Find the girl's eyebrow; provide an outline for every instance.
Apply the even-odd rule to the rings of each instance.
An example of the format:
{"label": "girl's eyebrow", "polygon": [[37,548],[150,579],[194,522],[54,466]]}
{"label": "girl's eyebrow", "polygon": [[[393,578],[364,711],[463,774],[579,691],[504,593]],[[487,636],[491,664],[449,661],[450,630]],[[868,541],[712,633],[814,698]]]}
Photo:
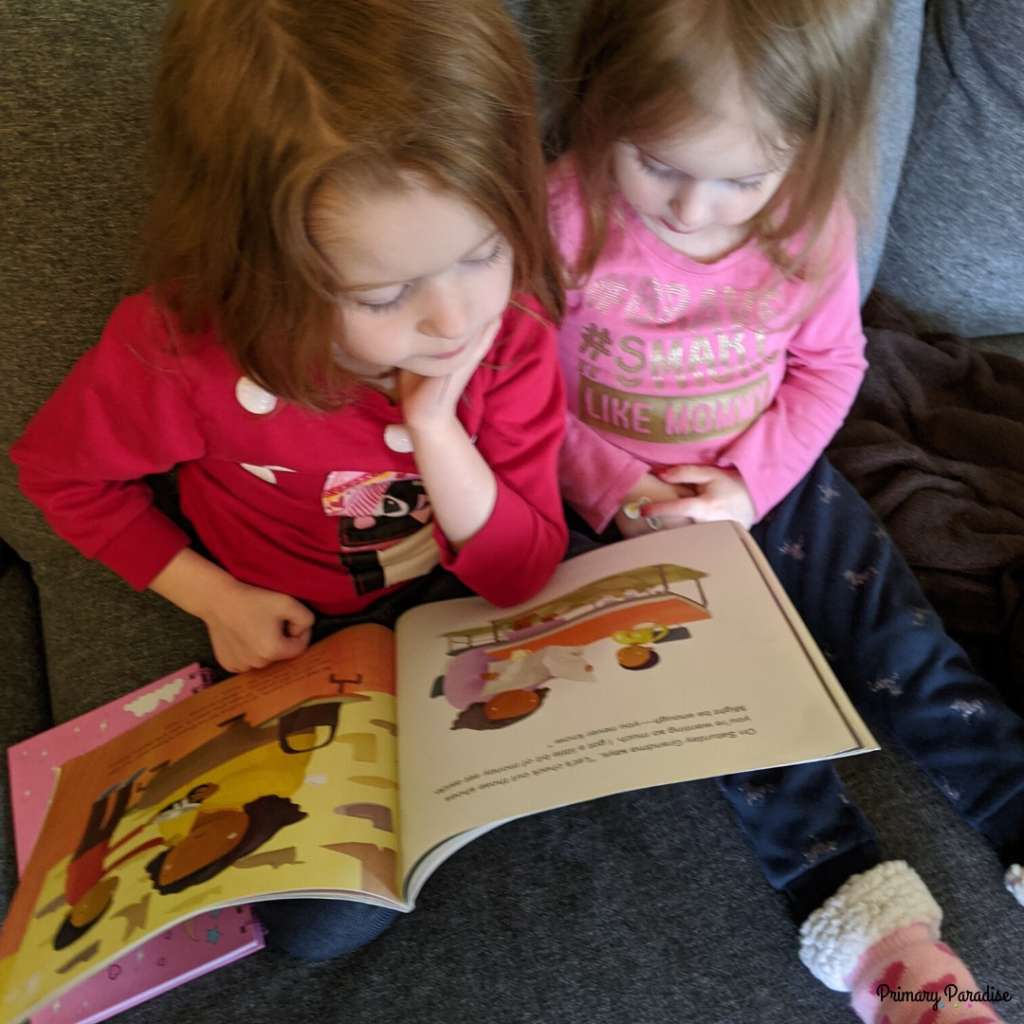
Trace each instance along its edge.
{"label": "girl's eyebrow", "polygon": [[[634,148],[645,157],[653,162],[658,163],[680,174],[686,174],[688,173],[649,152],[634,143]],[[771,168],[763,171],[755,172],[740,176],[730,177],[717,180],[736,181],[744,181],[765,176],[772,172]]]}
{"label": "girl's eyebrow", "polygon": [[[369,291],[382,288],[413,283],[428,275],[422,275],[420,277],[375,283],[352,284],[341,286],[340,292],[347,293],[359,291]],[[456,262],[465,260],[489,242],[498,236],[500,232],[496,229],[472,246],[456,259]]]}

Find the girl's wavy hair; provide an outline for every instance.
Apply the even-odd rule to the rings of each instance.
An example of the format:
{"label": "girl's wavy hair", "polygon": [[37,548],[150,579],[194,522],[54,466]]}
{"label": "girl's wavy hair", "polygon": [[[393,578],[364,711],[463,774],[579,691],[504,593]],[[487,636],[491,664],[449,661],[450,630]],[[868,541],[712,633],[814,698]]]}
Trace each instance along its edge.
{"label": "girl's wavy hair", "polygon": [[732,75],[766,123],[758,125],[765,145],[792,155],[791,166],[781,186],[753,223],[753,233],[784,277],[817,277],[819,254],[831,248],[831,213],[841,198],[863,224],[869,217],[873,176],[872,132],[877,58],[885,0],[628,0],[592,0],[581,22],[563,91],[556,143],[572,150],[587,212],[585,240],[573,274],[581,280],[591,272],[604,243],[613,188],[611,164],[614,143],[622,140],[651,143],[714,114],[716,90]]}
{"label": "girl's wavy hair", "polygon": [[156,79],[152,152],[156,182],[142,238],[142,271],[157,300],[185,335],[213,327],[244,372],[275,394],[313,408],[327,409],[339,403],[351,378],[334,363],[332,348],[339,338],[334,316],[338,286],[334,271],[311,237],[308,213],[312,195],[326,182],[341,196],[408,185],[410,175],[462,199],[485,215],[509,241],[515,261],[514,289],[534,293],[553,318],[560,316],[563,301],[557,261],[547,228],[544,165],[536,121],[533,70],[516,29],[498,0],[177,0],[169,17]]}

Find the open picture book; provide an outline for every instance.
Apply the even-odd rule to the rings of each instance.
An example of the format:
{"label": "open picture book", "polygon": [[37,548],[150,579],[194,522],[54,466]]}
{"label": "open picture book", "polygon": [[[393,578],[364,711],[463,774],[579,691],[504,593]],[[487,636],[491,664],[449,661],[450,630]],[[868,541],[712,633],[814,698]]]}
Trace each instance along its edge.
{"label": "open picture book", "polygon": [[409,910],[434,868],[482,832],[514,818],[615,793],[741,771],[860,753],[877,747],[750,536],[730,523],[713,523],[628,540],[565,562],[538,597],[516,608],[498,609],[477,597],[426,605],[404,614],[393,631],[373,624],[345,628],[293,660],[239,675],[193,694],[64,766],[0,939],[0,1021],[14,1023],[155,934],[203,912],[267,898],[295,896],[349,899]]}
{"label": "open picture book", "polygon": [[[136,949],[129,950],[34,1011],[31,1024],[96,1024],[173,988],[258,951],[264,946],[261,930],[246,904],[205,911],[170,929],[156,933]],[[13,830],[19,872],[23,871],[35,846],[62,765],[135,726],[146,718],[210,685],[212,673],[194,663],[10,747],[7,751]],[[131,915],[124,916],[125,937],[130,937],[137,924]]]}

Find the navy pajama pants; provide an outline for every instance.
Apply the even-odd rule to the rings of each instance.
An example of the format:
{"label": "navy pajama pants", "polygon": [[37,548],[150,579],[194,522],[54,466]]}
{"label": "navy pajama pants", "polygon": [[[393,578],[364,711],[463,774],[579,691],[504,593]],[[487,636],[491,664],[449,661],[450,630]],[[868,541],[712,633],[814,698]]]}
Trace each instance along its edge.
{"label": "navy pajama pants", "polygon": [[[889,734],[911,756],[969,824],[988,838],[1006,864],[1019,859],[1024,849],[1024,721],[1010,710],[993,687],[975,672],[961,648],[949,637],[910,570],[866,502],[823,456],[799,485],[751,531],[855,706],[874,728]],[[874,832],[862,813],[850,802],[830,761],[723,777],[718,783],[731,803],[771,885],[787,895],[798,921],[820,905],[850,874],[872,867],[880,859]]]}

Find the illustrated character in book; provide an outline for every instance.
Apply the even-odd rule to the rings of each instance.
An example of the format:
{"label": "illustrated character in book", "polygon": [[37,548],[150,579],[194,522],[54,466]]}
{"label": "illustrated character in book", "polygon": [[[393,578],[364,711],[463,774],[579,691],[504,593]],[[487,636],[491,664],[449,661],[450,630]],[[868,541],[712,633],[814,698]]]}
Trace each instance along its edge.
{"label": "illustrated character in book", "polygon": [[342,701],[332,700],[305,703],[280,717],[276,730],[267,736],[270,741],[220,766],[217,783],[193,818],[164,817],[162,825],[167,847],[145,866],[155,889],[162,894],[176,893],[209,880],[260,847],[283,828],[308,816],[289,796],[301,787],[312,752],[334,741]]}
{"label": "illustrated character in book", "polygon": [[[459,712],[451,728],[480,730],[502,728],[524,719],[536,711],[549,691],[551,682],[560,679],[593,682],[596,677],[585,648],[550,645],[533,650],[519,648],[496,658],[492,648],[486,646],[460,652],[453,657],[445,673],[434,680],[431,697],[444,696]],[[629,629],[615,631],[608,636],[618,647],[615,654],[619,666],[633,672],[653,668],[662,660],[653,645],[688,639],[691,631],[685,626],[667,627],[658,623],[642,622]],[[522,632],[519,642],[528,637],[536,623],[527,620],[524,626],[517,620],[516,625]]]}
{"label": "illustrated character in book", "polygon": [[414,475],[389,472],[374,474],[336,471],[328,476],[323,497],[325,513],[339,517],[339,542],[341,563],[352,577],[357,593],[366,593],[425,574],[439,562],[439,553],[431,527],[432,511],[422,480]]}
{"label": "illustrated character in book", "polygon": [[126,846],[150,824],[181,812],[184,804],[195,810],[218,789],[215,785],[199,785],[192,788],[184,799],[163,809],[156,815],[115,841],[111,840],[131,801],[136,780],[144,773],[140,770],[127,780],[109,787],[94,800],[82,837],[66,872],[64,896],[70,908],[54,939],[54,948],[59,950],[69,945],[90,930],[103,916],[111,904],[119,881],[114,871],[121,865],[150,849],[165,844],[163,838],[151,838],[133,847],[116,859],[108,862],[109,855]]}
{"label": "illustrated character in book", "polygon": [[[215,876],[287,826],[307,816],[289,797],[302,785],[311,752],[334,741],[341,703],[355,698],[344,697],[327,701],[310,702],[293,709],[263,731],[249,730],[261,740],[256,747],[236,749],[236,756],[206,769],[218,779],[194,780],[183,796],[162,806],[140,824],[112,843],[113,836],[134,798],[143,805],[162,774],[175,774],[176,765],[163,765],[145,789],[135,785],[143,770],[100,794],[93,803],[81,841],[66,871],[65,898],[71,908],[54,937],[54,949],[65,948],[89,931],[111,907],[119,882],[115,869],[153,848],[164,848],[145,868],[158,892],[176,892]],[[125,846],[151,825],[161,834],[145,840],[108,863],[109,855]],[[225,734],[205,746],[211,747],[230,739]],[[202,747],[191,756],[202,760]]]}
{"label": "illustrated character in book", "polygon": [[240,859],[258,848],[283,828],[307,817],[306,812],[288,798],[272,794],[261,796],[237,808],[218,808],[198,813],[189,831],[176,843],[160,853],[144,867],[155,888],[162,894],[177,893],[194,885],[210,880]]}
{"label": "illustrated character in book", "polygon": [[557,679],[591,682],[595,680],[594,669],[582,648],[548,646],[535,651],[518,649],[499,659],[492,658],[485,648],[464,652],[454,658],[442,680],[441,691],[450,704],[461,711],[451,728],[492,729],[505,727],[528,717],[540,707],[550,688],[548,684]]}

